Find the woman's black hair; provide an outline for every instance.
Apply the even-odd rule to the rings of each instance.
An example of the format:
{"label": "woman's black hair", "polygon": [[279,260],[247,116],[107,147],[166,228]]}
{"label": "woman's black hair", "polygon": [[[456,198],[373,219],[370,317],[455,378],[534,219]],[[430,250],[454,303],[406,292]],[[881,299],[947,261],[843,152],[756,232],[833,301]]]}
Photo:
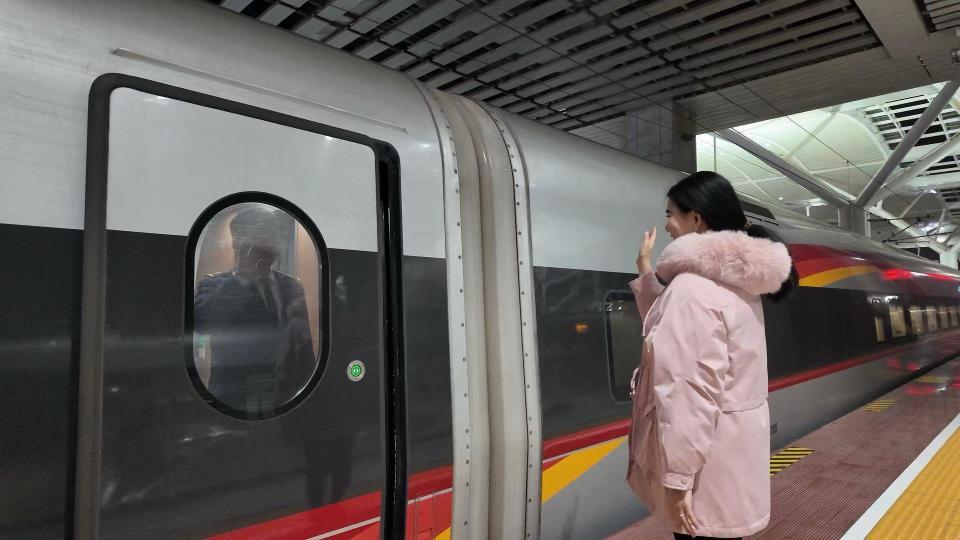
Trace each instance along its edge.
{"label": "woman's black hair", "polygon": [[[717,173],[709,171],[699,171],[684,178],[670,188],[667,195],[677,208],[684,213],[695,211],[699,214],[709,228],[714,231],[733,230],[744,230],[751,237],[768,239],[775,242],[784,243],[781,237],[772,229],[756,224],[749,224],[734,189],[727,179]],[[795,267],[791,265],[790,274],[778,291],[764,296],[774,302],[778,302],[788,296],[797,285],[798,277]]]}

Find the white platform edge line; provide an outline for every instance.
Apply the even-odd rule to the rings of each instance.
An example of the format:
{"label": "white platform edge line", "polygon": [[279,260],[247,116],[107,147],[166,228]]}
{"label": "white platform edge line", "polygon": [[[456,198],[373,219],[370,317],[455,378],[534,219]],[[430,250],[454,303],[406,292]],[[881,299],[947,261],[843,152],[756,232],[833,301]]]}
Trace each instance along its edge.
{"label": "white platform edge line", "polygon": [[960,427],[960,413],[931,441],[931,442],[903,472],[851,527],[842,537],[841,540],[862,540],[869,534],[894,503],[939,451],[947,441]]}
{"label": "white platform edge line", "polygon": [[308,538],[307,540],[321,540],[353,530],[368,525],[381,521],[379,516],[374,518],[346,526],[342,528],[324,533],[320,535]]}

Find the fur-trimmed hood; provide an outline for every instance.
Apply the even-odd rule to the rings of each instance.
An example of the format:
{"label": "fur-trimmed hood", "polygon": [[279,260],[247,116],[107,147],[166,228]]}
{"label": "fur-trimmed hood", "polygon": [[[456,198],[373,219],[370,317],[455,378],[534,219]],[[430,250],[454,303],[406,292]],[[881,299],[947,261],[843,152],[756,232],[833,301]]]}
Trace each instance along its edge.
{"label": "fur-trimmed hood", "polygon": [[751,294],[758,295],[773,293],[779,290],[782,284],[789,276],[792,264],[790,256],[784,244],[766,239],[750,237],[743,231],[713,231],[697,234],[693,233],[684,235],[670,243],[663,251],[657,264],[657,275],[668,283],[681,273],[693,273],[722,284],[741,289]]}

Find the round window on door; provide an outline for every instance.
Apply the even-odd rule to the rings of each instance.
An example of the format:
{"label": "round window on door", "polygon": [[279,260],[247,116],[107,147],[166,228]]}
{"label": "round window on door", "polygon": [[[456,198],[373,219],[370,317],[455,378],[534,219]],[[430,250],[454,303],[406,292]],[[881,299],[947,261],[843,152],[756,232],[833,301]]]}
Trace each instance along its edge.
{"label": "round window on door", "polygon": [[188,334],[192,334],[192,354],[188,355],[187,368],[195,387],[211,405],[230,415],[247,419],[270,418],[291,409],[304,399],[322,374],[324,345],[326,253],[322,237],[306,216],[285,201],[270,197],[271,201],[237,201],[238,197],[218,203],[206,211],[196,223],[190,236],[193,266],[188,273]]}

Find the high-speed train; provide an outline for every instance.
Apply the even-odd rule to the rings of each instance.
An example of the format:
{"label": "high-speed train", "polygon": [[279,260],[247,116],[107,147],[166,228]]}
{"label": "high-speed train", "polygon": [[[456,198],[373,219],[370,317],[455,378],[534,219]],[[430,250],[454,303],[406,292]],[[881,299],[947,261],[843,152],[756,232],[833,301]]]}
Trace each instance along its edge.
{"label": "high-speed train", "polygon": [[[640,321],[627,287],[643,230],[662,224],[666,189],[683,174],[465,98],[430,89],[411,78],[195,0],[6,0],[0,22],[0,299],[0,538],[596,538],[614,532],[645,515],[625,484],[629,375],[641,360]],[[802,277],[800,290],[786,302],[766,306],[773,446],[780,447],[960,351],[960,273],[755,201],[743,200],[751,219],[780,229]]]}

